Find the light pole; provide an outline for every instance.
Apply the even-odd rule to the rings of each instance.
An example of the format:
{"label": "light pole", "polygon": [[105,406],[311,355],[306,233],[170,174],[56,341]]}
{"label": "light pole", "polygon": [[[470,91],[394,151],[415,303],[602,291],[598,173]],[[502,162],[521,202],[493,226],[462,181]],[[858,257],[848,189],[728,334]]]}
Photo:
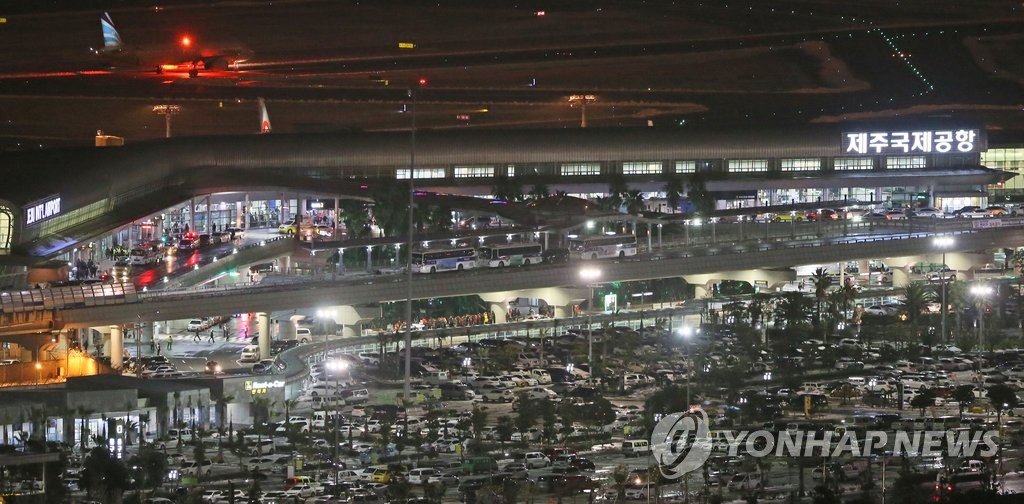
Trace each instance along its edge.
{"label": "light pole", "polygon": [[687,325],[683,325],[678,331],[678,333],[683,339],[684,347],[686,355],[687,378],[686,383],[686,404],[688,411],[690,407],[690,385],[692,373],[692,360],[689,345],[689,341],[694,333],[693,328]]}
{"label": "light pole", "polygon": [[978,339],[979,344],[984,350],[986,341],[985,328],[985,311],[984,309],[985,299],[994,292],[991,286],[985,285],[976,285],[971,287],[970,292],[976,299],[978,318],[978,328],[979,326]]}
{"label": "light pole", "polygon": [[[334,417],[334,439],[333,456],[334,480],[337,484],[338,479],[339,441],[338,437],[339,433],[338,423],[340,415],[338,409],[338,404],[335,400]],[[335,394],[337,394],[338,385],[340,374],[344,371],[348,369],[348,362],[343,360],[326,361],[326,367],[335,377]],[[349,441],[351,444],[351,423],[349,423]]]}
{"label": "light pole", "polygon": [[940,271],[941,279],[941,337],[942,341],[949,341],[947,333],[947,323],[946,323],[948,307],[946,301],[946,296],[948,276],[946,269],[946,250],[956,242],[952,236],[942,236],[934,238],[933,245],[942,250],[942,270]]}
{"label": "light pole", "polygon": [[327,326],[324,322],[325,319],[329,319],[334,323],[335,311],[331,309],[317,309],[317,326],[323,328],[324,332],[324,348],[323,359],[326,360],[329,352],[329,333],[326,329]]}
{"label": "light pole", "polygon": [[152,111],[156,114],[165,116],[165,138],[171,138],[171,122],[172,116],[176,115],[181,112],[181,107],[178,105],[157,105],[153,106]]}
{"label": "light pole", "polygon": [[591,373],[593,374],[593,348],[591,315],[593,311],[592,303],[594,302],[594,292],[595,284],[592,282],[602,277],[602,270],[594,267],[584,267],[579,272],[580,278],[587,282],[590,289],[590,297],[588,301],[588,312],[587,316],[588,332],[588,365]]}
{"label": "light pole", "polygon": [[[411,102],[411,109],[410,113],[411,119],[410,137],[408,203],[407,254],[406,268],[407,272],[406,327],[404,338],[405,343],[403,396],[407,401],[411,393],[411,344],[413,325],[412,302],[413,283],[412,260],[414,225],[415,164],[416,136],[416,96],[413,89],[409,88],[406,93]],[[426,83],[421,78],[421,85]]]}

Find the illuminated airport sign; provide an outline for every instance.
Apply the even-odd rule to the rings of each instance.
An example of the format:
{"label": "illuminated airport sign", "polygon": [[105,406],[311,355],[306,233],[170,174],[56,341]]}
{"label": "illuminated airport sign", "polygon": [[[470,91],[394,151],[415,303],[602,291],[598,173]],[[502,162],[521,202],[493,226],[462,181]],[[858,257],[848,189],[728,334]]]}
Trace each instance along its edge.
{"label": "illuminated airport sign", "polygon": [[59,215],[61,211],[61,199],[59,195],[55,195],[35,202],[29,205],[25,209],[25,213],[26,225],[30,225],[38,223]]}
{"label": "illuminated airport sign", "polygon": [[844,153],[850,155],[876,155],[970,153],[979,152],[982,147],[980,130],[975,129],[961,129],[957,130],[931,130],[880,132],[843,132]]}

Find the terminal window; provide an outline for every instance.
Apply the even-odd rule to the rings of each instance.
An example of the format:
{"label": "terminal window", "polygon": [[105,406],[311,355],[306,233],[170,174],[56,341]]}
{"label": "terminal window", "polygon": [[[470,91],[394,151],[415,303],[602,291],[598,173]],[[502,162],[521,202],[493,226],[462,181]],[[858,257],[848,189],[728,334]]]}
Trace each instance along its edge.
{"label": "terminal window", "polygon": [[834,161],[834,171],[840,171],[871,170],[874,168],[872,158],[859,158],[836,158]]}
{"label": "terminal window", "polygon": [[768,160],[761,159],[763,160],[729,160],[728,165],[728,171],[734,173],[761,172],[768,172]]}
{"label": "terminal window", "polygon": [[675,173],[696,173],[696,161],[676,161],[675,166]]}
{"label": "terminal window", "polygon": [[886,158],[886,165],[887,169],[922,169],[926,168],[926,159],[922,156],[893,156]]}
{"label": "terminal window", "polygon": [[454,166],[454,178],[490,178],[494,177],[494,166]]}
{"label": "terminal window", "polygon": [[622,174],[627,175],[661,174],[663,170],[661,162],[624,162],[622,166]]}
{"label": "terminal window", "polygon": [[560,172],[562,176],[576,176],[599,175],[601,174],[601,167],[599,163],[580,163],[576,164],[562,164],[560,168]]}
{"label": "terminal window", "polygon": [[821,167],[821,160],[818,158],[805,158],[785,159],[781,159],[781,171],[785,172],[808,171],[820,171]]}
{"label": "terminal window", "polygon": [[[414,172],[414,179],[442,179],[446,177],[445,170],[444,168],[417,168]],[[409,179],[410,169],[396,169],[396,178],[400,180]]]}

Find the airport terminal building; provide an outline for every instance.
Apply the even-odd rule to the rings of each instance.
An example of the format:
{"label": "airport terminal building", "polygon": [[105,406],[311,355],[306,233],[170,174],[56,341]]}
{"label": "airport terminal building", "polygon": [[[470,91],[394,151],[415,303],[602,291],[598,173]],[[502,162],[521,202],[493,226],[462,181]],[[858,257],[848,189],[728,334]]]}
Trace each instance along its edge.
{"label": "airport terminal building", "polygon": [[[1017,149],[990,150],[985,129],[968,123],[923,123],[825,125],[799,130],[693,132],[682,129],[635,128],[629,129],[437,130],[417,131],[413,143],[409,132],[356,132],[333,134],[282,134],[176,138],[108,148],[68,149],[12,154],[4,172],[9,182],[0,189],[0,253],[54,257],[115,230],[201,199],[231,214],[269,208],[290,209],[294,215],[306,199],[358,198],[369,200],[374,189],[412,178],[419,191],[491,197],[498,185],[514,183],[528,193],[535,186],[572,195],[606,195],[612,183],[642,192],[647,200],[662,200],[670,184],[682,187],[684,206],[687,188],[702,183],[720,209],[836,201],[869,202],[884,206],[932,206],[952,211],[966,205],[988,205],[989,188],[998,188],[1016,174],[998,168],[1018,169],[1024,151]],[[985,159],[999,159],[997,166],[984,166]]]}

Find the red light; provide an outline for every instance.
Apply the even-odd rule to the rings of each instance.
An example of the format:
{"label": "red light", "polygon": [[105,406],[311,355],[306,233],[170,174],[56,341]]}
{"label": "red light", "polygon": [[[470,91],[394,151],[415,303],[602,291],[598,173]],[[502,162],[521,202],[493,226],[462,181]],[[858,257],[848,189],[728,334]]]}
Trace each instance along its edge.
{"label": "red light", "polygon": [[418,81],[419,85],[421,86],[425,86],[428,84],[428,80],[424,77],[420,77]]}
{"label": "red light", "polygon": [[186,35],[181,38],[181,45],[185,47],[190,47],[192,42],[191,39],[188,35]]}
{"label": "red light", "polygon": [[537,17],[541,17],[546,16],[546,11],[540,10],[541,11],[536,11],[536,15]]}

